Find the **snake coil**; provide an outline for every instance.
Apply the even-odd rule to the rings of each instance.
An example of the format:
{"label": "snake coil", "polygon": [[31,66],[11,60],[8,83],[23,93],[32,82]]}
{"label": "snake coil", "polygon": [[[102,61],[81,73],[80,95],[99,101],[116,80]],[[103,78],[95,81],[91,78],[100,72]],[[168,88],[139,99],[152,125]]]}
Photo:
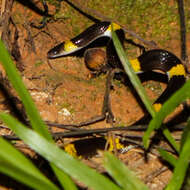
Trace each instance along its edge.
{"label": "snake coil", "polygon": [[[185,83],[186,78],[186,74],[185,69],[182,63],[179,58],[172,53],[168,51],[161,49],[150,50],[145,52],[141,55],[135,59],[130,60],[131,65],[136,73],[140,73],[148,71],[156,70],[160,70],[167,74],[168,78],[168,83],[167,87],[158,99],[154,103],[154,107],[156,111],[159,111],[163,103],[176,91]],[[69,55],[85,47],[97,39],[102,37],[106,37],[110,38],[106,48],[107,56],[107,66],[110,68],[118,68],[122,69],[122,66],[116,53],[113,44],[111,33],[112,28],[116,32],[122,44],[124,40],[124,32],[120,26],[114,23],[106,22],[100,22],[93,25],[88,28],[83,32],[74,38],[70,40],[61,43],[56,46],[48,51],[47,58],[52,59],[64,56]],[[93,65],[87,68],[94,70],[93,66]],[[101,69],[100,64],[97,69]]]}

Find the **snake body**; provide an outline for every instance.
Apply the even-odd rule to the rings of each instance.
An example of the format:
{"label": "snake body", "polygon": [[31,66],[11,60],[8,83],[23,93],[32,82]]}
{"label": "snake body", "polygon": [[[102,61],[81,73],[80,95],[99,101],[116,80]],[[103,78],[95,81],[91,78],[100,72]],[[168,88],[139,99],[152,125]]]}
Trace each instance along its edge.
{"label": "snake body", "polygon": [[[163,103],[176,91],[185,83],[186,79],[186,74],[185,69],[180,59],[172,53],[166,50],[160,49],[150,50],[145,52],[138,57],[130,61],[131,64],[135,72],[138,73],[146,72],[147,71],[158,70],[162,71],[167,74],[168,78],[168,83],[167,87],[158,99],[155,101],[154,106],[156,111],[159,111]],[[87,46],[91,43],[97,39],[102,37],[106,37],[110,38],[110,40],[107,45],[106,49],[107,55],[107,68],[118,68],[123,69],[115,50],[113,43],[111,39],[111,33],[112,29],[116,32],[122,44],[124,40],[125,36],[124,37],[124,32],[120,26],[114,23],[108,22],[100,22],[93,25],[88,28],[83,32],[74,38],[70,40],[61,43],[49,50],[47,56],[50,59],[52,59],[64,56],[69,55]],[[94,65],[94,69],[92,64],[87,68],[94,70],[101,69],[101,65]],[[105,64],[102,64],[104,67],[105,69]]]}

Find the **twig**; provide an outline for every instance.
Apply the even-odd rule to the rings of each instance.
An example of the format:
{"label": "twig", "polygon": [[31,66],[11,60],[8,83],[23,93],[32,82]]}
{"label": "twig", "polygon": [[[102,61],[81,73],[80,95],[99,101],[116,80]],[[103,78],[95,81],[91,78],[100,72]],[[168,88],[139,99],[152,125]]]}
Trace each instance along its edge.
{"label": "twig", "polygon": [[1,12],[0,13],[2,17],[4,11],[5,11],[6,0],[2,0],[1,7]]}
{"label": "twig", "polygon": [[1,38],[4,42],[7,48],[10,50],[11,45],[9,41],[9,26],[11,14],[11,12],[13,4],[13,0],[6,0],[4,7],[4,11],[1,16],[0,22],[1,30],[1,36],[0,36]]}
{"label": "twig", "polygon": [[[106,17],[104,17],[99,13],[97,12],[93,9],[88,8],[83,5],[80,3],[76,1],[74,1],[74,3],[70,1],[66,0],[64,1],[68,4],[83,15],[91,20],[96,23],[99,22],[100,22],[100,20],[92,16],[91,15],[91,14],[95,15],[97,16],[95,17],[99,17],[103,19],[104,20],[110,20]],[[90,14],[88,13],[92,13]]]}
{"label": "twig", "polygon": [[[82,129],[72,128],[66,127],[67,130],[72,130],[69,132],[62,132],[52,133],[52,135],[55,139],[59,138],[63,138],[80,137],[91,136],[96,134],[103,134],[107,133],[111,131],[118,131],[116,134],[125,138],[142,138],[142,135],[130,135],[127,133],[124,132],[129,131],[144,131],[147,129],[147,125],[135,125],[137,126],[121,127],[104,128],[98,129]],[[3,137],[9,140],[18,140],[19,138],[13,135],[14,136],[8,135],[3,136]],[[185,128],[185,126],[184,126],[177,125],[172,127],[172,130],[181,130]]]}
{"label": "twig", "polygon": [[15,23],[12,18],[13,17],[10,17],[10,21],[12,25],[13,25],[15,29],[14,34],[14,38],[12,44],[10,48],[11,48],[11,54],[16,62],[16,66],[19,71],[24,71],[24,64],[23,64],[21,55],[20,50],[18,43],[19,36],[19,32]]}
{"label": "twig", "polygon": [[23,25],[23,26],[26,30],[27,34],[27,39],[26,37],[25,42],[29,44],[28,46],[30,49],[31,50],[35,53],[36,53],[36,49],[33,37],[32,38],[31,28],[30,30],[29,25],[27,21],[25,21]]}
{"label": "twig", "polygon": [[[124,31],[133,37],[137,39],[147,45],[153,48],[155,48],[157,47],[156,43],[152,41],[148,41],[142,38],[137,34],[134,31],[128,30],[126,26],[124,25],[122,25],[117,21],[103,15],[99,12],[93,9],[87,7],[83,5],[76,0],[72,0],[72,2],[67,0],[64,1],[67,2],[69,4],[78,11],[80,10],[80,13],[84,15],[85,16],[86,16],[91,19],[91,20],[96,22],[101,20],[108,21],[112,22],[112,21],[118,24],[122,27]],[[95,17],[94,16],[97,17],[98,18],[93,18]],[[96,19],[99,18],[101,19]]]}
{"label": "twig", "polygon": [[178,9],[180,20],[180,27],[181,43],[181,58],[184,62],[187,58],[187,53],[186,55],[187,50],[186,45],[186,30],[185,17],[184,8],[184,4],[183,0],[177,0],[178,5]]}
{"label": "twig", "polygon": [[44,12],[43,10],[44,15],[42,21],[41,21],[39,26],[38,24],[38,26],[33,23],[31,23],[31,27],[33,27],[37,29],[41,29],[45,27],[47,23],[47,19],[49,14],[48,13],[48,8],[47,4],[45,0],[42,0],[43,8],[44,6]]}
{"label": "twig", "polygon": [[36,6],[36,4],[31,0],[26,0],[28,1],[24,0],[16,0],[23,5],[24,6],[25,6],[33,11],[38,14],[42,16],[50,17],[53,15],[46,13],[48,12],[45,12]]}
{"label": "twig", "polygon": [[102,109],[102,110],[101,114],[93,117],[86,121],[82,122],[78,124],[61,124],[51,123],[51,126],[54,126],[59,128],[72,126],[73,127],[81,127],[89,125],[102,121],[106,119],[107,122],[112,123],[114,120],[114,116],[111,109],[110,98],[110,94],[112,82],[113,78],[116,72],[117,73],[122,71],[119,69],[112,69],[114,70],[109,70],[108,73],[106,81],[106,87],[105,91],[103,104]]}
{"label": "twig", "polygon": [[145,183],[145,184],[150,183],[154,180],[153,179],[157,177],[163,173],[168,170],[168,167],[164,167],[166,166],[162,167],[154,171],[147,175],[149,176],[146,176]]}

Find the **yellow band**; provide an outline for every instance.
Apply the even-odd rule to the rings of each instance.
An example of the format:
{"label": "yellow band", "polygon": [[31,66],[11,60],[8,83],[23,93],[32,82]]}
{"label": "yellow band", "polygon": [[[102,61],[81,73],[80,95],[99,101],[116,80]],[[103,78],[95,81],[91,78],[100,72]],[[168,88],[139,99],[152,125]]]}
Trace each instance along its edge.
{"label": "yellow band", "polygon": [[186,76],[186,74],[184,66],[181,64],[179,64],[171,68],[168,72],[169,78],[172,78],[174,76],[178,76],[183,75],[181,76]]}
{"label": "yellow band", "polygon": [[[119,138],[112,139],[110,136],[107,140],[108,140],[109,146],[109,147],[108,151],[111,152],[114,150],[114,143],[115,143],[115,147],[118,151],[119,150],[123,148],[125,147],[119,142]],[[115,142],[112,141],[114,140]]]}
{"label": "yellow band", "polygon": [[69,52],[71,52],[78,48],[75,44],[71,43],[73,42],[69,40],[70,41],[66,41],[64,45],[64,51]]}
{"label": "yellow band", "polygon": [[134,71],[137,72],[141,71],[140,63],[138,59],[132,59],[134,60],[129,60],[130,63]]}
{"label": "yellow band", "polygon": [[77,152],[75,148],[75,145],[71,143],[69,144],[68,144],[64,146],[65,152],[66,152],[72,156],[75,157],[77,157]]}
{"label": "yellow band", "polygon": [[108,28],[108,29],[106,30],[111,31],[112,28],[112,26],[114,31],[121,29],[121,28],[118,24],[114,23],[111,23]]}
{"label": "yellow band", "polygon": [[162,106],[162,104],[160,103],[157,103],[153,104],[153,106],[156,112],[159,112]]}

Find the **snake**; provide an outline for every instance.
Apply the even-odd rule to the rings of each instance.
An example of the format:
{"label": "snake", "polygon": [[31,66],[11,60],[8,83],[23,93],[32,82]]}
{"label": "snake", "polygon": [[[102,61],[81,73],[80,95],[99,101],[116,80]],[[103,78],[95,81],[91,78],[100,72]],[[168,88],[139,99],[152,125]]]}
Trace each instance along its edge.
{"label": "snake", "polygon": [[[69,40],[63,42],[57,45],[48,51],[47,56],[48,59],[53,59],[61,57],[70,55],[86,47],[99,38],[107,37],[109,40],[106,46],[106,50],[107,62],[103,64],[98,63],[92,64],[87,65],[88,69],[93,70],[104,70],[105,67],[114,69],[115,68],[123,69],[123,67],[116,52],[115,48],[113,44],[112,35],[112,30],[115,31],[121,43],[124,44],[125,34],[121,26],[115,23],[106,21],[102,21],[94,24],[89,27],[81,33],[75,37]],[[134,59],[130,59],[129,61],[133,69],[137,74],[140,73],[157,70],[164,72],[168,78],[168,84],[166,88],[153,104],[155,111],[159,111],[165,101],[174,93],[180,88],[182,87],[186,80],[186,73],[185,68],[181,60],[177,56],[170,52],[166,50],[162,49],[153,49],[151,50],[144,51],[141,55]]]}

